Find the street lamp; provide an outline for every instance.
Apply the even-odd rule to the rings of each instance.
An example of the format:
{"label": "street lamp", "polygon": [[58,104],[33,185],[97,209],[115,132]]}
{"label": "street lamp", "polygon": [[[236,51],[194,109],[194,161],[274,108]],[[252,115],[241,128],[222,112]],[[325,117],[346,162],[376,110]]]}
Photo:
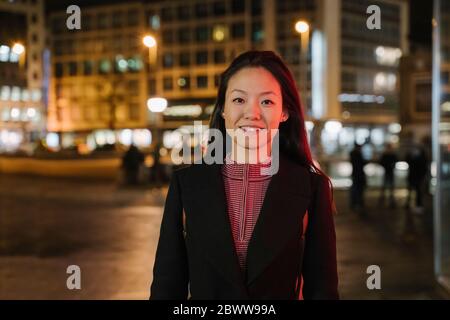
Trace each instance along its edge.
{"label": "street lamp", "polygon": [[22,68],[25,64],[25,58],[24,51],[25,53],[25,48],[23,44],[16,42],[18,43],[14,43],[12,47],[12,52],[18,56],[19,58],[19,64]]}
{"label": "street lamp", "polygon": [[154,97],[147,100],[147,106],[150,112],[160,113],[162,112],[167,108],[167,104],[168,104],[166,99],[158,97]]}
{"label": "street lamp", "polygon": [[307,55],[309,40],[310,27],[308,23],[304,20],[300,20],[296,22],[295,27],[296,32],[298,32],[300,36],[300,48],[301,52],[300,67],[300,85],[302,89],[302,95],[306,106],[307,98]]}
{"label": "street lamp", "polygon": [[[151,120],[150,121],[154,128],[154,143],[155,145],[153,158],[154,162],[152,171],[151,172],[151,179],[154,183],[158,181],[159,171],[159,155],[161,142],[160,123],[162,120],[162,112],[166,109],[167,105],[167,100],[163,98],[158,98],[154,97],[147,100],[147,106],[150,112]],[[148,48],[148,62],[149,66],[148,69],[149,75],[154,70],[156,70],[157,60],[157,42],[154,36],[150,35],[145,35],[142,40],[143,44]]]}
{"label": "street lamp", "polygon": [[309,25],[306,21],[300,20],[296,22],[295,27],[296,31],[301,34],[309,31]]}
{"label": "street lamp", "polygon": [[15,43],[12,48],[12,50],[15,54],[20,55],[25,52],[25,47],[20,43]]}
{"label": "street lamp", "polygon": [[147,35],[143,37],[142,41],[145,46],[149,49],[149,57],[148,55],[149,61],[149,70],[151,70],[151,66],[154,66],[156,62],[157,52],[157,42],[154,36],[150,35]]}

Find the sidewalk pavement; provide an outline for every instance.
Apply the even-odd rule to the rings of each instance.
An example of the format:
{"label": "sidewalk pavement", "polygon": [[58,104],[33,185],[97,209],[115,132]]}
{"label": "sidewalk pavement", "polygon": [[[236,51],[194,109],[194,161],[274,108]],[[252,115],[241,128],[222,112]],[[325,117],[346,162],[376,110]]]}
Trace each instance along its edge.
{"label": "sidewalk pavement", "polygon": [[[391,208],[378,202],[379,190],[372,189],[367,191],[365,196],[366,208],[363,215],[348,209],[348,190],[336,190],[335,195],[338,211],[335,219],[336,227],[339,276],[340,283],[339,287],[342,299],[435,299],[450,298],[436,284],[433,273],[432,213],[431,197],[427,197],[426,205],[424,213],[420,215],[414,214],[412,210],[405,209],[403,205],[406,198],[406,190],[396,190],[397,208]],[[369,265],[376,265],[380,267],[381,273],[381,290],[369,290],[366,284],[367,278],[371,275],[366,273]]]}
{"label": "sidewalk pavement", "polygon": [[[110,183],[37,177],[0,175],[0,283],[0,299],[147,299],[152,278],[152,269],[167,188],[151,189],[144,187],[124,188]],[[335,217],[336,226],[339,282],[339,288],[342,299],[430,299],[449,298],[437,287],[433,274],[432,218],[431,197],[427,198],[425,213],[421,215],[411,214],[400,205],[406,195],[405,190],[397,190],[398,206],[394,210],[377,203],[378,190],[368,190],[366,197],[367,208],[365,217],[348,210],[348,190],[334,190],[338,213]],[[69,291],[66,286],[66,267],[71,264],[81,265],[83,278],[81,290]],[[366,271],[369,265],[378,265],[381,270],[381,290],[369,290],[365,284],[369,275]]]}

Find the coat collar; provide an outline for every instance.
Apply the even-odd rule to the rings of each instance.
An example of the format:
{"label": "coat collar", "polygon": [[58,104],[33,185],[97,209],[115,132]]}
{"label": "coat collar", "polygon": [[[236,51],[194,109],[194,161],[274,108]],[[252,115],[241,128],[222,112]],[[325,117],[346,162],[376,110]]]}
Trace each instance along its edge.
{"label": "coat collar", "polygon": [[250,285],[264,270],[284,247],[288,240],[298,233],[303,215],[309,205],[311,194],[310,174],[307,169],[293,162],[281,154],[278,172],[273,175],[269,184],[263,203],[260,214],[249,243],[247,255],[247,274],[245,275],[241,272],[235,250],[230,223],[228,219],[226,197],[220,164],[206,165],[208,164],[194,165],[190,182],[185,195],[193,205],[192,210],[196,212],[191,217],[191,223],[205,231],[190,235],[199,241],[205,249],[205,256],[223,276],[246,292],[246,286]]}

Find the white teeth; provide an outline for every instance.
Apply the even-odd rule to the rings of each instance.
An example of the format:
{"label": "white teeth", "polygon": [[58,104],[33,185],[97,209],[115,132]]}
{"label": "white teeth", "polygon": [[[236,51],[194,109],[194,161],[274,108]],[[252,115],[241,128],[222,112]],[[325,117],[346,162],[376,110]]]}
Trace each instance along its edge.
{"label": "white teeth", "polygon": [[245,126],[241,127],[242,130],[246,132],[255,132],[260,130],[260,128],[256,127]]}

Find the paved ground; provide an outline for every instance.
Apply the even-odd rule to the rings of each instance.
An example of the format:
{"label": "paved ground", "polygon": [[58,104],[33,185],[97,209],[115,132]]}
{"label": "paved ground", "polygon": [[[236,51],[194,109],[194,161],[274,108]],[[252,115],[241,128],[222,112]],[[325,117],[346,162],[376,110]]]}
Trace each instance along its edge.
{"label": "paved ground", "polygon": [[[63,179],[0,175],[0,299],[148,299],[151,275],[166,189],[136,188],[123,188],[106,182],[76,181]],[[377,204],[375,190],[367,194],[369,207],[366,218],[347,210],[347,191],[336,190],[335,195],[339,212],[336,221],[341,296],[345,299],[429,299],[446,297],[436,288],[433,275],[430,208],[422,215],[407,215],[403,208],[389,209]],[[366,286],[366,267],[373,264],[380,266],[382,274],[381,290],[369,291]],[[82,275],[81,290],[67,290],[66,285],[68,265],[80,265]],[[398,190],[398,198],[403,199],[405,195],[403,190]]]}

